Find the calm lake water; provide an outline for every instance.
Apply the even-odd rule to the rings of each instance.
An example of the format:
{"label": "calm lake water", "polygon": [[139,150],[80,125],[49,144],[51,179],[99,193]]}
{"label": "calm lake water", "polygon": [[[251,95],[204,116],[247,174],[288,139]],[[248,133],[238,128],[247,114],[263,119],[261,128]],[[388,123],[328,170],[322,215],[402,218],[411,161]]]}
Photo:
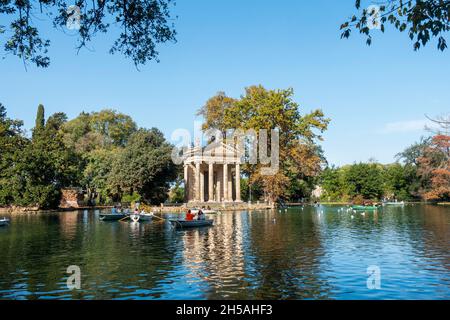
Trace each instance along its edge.
{"label": "calm lake water", "polygon": [[[131,223],[99,222],[99,211],[13,216],[10,227],[0,227],[0,299],[450,299],[450,207],[442,207],[414,205],[401,208],[392,207],[361,215],[339,211],[340,207],[325,206],[320,209],[310,207],[290,209],[286,212],[264,211],[224,213],[213,217],[217,221],[214,227],[191,230],[174,231],[166,222]],[[81,268],[81,290],[71,291],[66,288],[67,267],[74,264]],[[378,266],[381,271],[381,290],[370,290],[367,285],[367,270],[368,266]]]}

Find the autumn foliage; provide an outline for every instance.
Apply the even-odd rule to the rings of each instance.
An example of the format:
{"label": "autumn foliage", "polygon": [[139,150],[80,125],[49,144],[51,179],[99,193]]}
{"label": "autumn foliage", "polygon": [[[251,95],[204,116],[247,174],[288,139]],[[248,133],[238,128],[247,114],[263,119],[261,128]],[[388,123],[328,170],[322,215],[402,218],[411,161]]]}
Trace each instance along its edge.
{"label": "autumn foliage", "polygon": [[423,195],[424,199],[429,200],[445,200],[450,198],[450,136],[441,134],[434,136],[429,147],[425,149],[424,154],[420,157],[418,159],[419,168],[418,173],[421,177],[423,179],[428,181],[427,188],[424,190]]}

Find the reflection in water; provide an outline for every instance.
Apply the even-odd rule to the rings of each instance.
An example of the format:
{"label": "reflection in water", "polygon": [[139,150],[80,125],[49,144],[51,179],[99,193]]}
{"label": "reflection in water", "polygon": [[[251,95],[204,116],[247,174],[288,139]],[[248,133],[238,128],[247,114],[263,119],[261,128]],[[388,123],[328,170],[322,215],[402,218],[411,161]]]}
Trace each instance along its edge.
{"label": "reflection in water", "polygon": [[[159,221],[139,223],[99,222],[99,212],[84,212],[13,216],[11,226],[0,229],[0,299],[323,299],[444,299],[450,297],[450,208],[426,206],[388,207],[375,212],[352,215],[338,207],[329,206],[320,208],[290,209],[286,212],[261,211],[225,213],[212,217],[216,220],[214,227],[185,230],[173,230],[169,224]],[[80,266],[82,274],[82,290],[71,292],[66,287],[67,269],[71,264]],[[367,266],[378,265],[382,272],[382,290],[367,289]]]}

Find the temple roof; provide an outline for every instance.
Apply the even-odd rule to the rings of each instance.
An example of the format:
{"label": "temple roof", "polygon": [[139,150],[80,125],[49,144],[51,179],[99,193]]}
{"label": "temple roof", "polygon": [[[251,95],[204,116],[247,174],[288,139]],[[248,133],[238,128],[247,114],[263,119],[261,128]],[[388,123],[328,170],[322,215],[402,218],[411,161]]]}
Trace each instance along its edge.
{"label": "temple roof", "polygon": [[221,141],[222,142],[214,142],[202,147],[198,146],[190,147],[184,155],[185,159],[184,163],[206,162],[223,163],[225,162],[230,163],[241,163],[240,154],[241,154],[236,146],[225,143]]}

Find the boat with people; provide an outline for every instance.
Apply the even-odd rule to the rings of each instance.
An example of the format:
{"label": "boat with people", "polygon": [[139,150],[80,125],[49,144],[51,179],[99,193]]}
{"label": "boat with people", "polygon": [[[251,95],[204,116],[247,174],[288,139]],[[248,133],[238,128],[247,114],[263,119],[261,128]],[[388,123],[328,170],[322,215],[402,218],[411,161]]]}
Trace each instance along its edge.
{"label": "boat with people", "polygon": [[103,221],[117,221],[123,219],[128,216],[129,216],[130,212],[129,209],[122,209],[122,207],[120,206],[114,206],[111,210],[111,212],[109,213],[101,213],[99,216],[100,220]]}
{"label": "boat with people", "polygon": [[213,219],[200,220],[196,220],[176,219],[171,219],[169,220],[172,225],[177,228],[185,228],[202,227],[211,226],[215,223]]}
{"label": "boat with people", "polygon": [[6,218],[2,218],[1,220],[0,218],[0,226],[5,226],[9,225],[10,221],[10,220]]}

